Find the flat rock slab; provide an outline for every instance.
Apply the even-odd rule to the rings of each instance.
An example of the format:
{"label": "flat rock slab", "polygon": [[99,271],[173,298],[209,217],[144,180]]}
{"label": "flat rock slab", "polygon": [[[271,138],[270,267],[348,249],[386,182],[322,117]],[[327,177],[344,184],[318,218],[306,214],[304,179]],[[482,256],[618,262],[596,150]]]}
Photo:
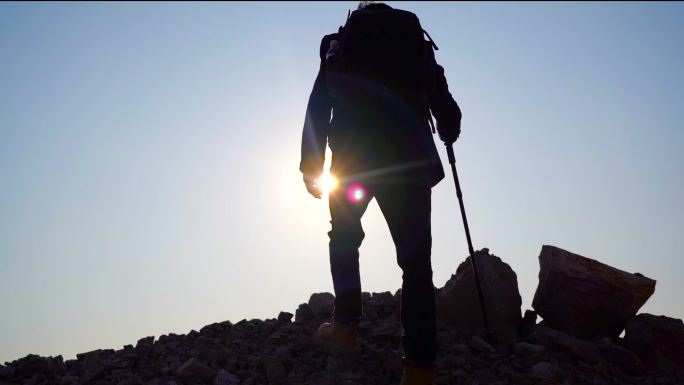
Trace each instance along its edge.
{"label": "flat rock slab", "polygon": [[628,320],[636,314],[638,310],[654,292],[656,281],[638,273],[632,274],[607,265],[592,259],[581,256],[553,246],[544,245],[539,256],[540,267],[539,282],[532,305],[535,310],[549,326],[580,338],[610,337],[614,339],[619,336]]}

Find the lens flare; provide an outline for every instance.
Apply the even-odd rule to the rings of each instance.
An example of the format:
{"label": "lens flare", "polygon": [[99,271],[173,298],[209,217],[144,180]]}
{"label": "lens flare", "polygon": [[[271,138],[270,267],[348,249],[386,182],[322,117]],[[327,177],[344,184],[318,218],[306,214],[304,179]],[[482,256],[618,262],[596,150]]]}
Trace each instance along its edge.
{"label": "lens flare", "polygon": [[359,183],[353,183],[348,187],[347,192],[347,198],[350,203],[358,204],[364,201],[366,197],[366,191],[364,187]]}
{"label": "lens flare", "polygon": [[337,179],[327,170],[318,178],[317,185],[321,189],[322,193],[328,195],[337,188],[339,183]]}

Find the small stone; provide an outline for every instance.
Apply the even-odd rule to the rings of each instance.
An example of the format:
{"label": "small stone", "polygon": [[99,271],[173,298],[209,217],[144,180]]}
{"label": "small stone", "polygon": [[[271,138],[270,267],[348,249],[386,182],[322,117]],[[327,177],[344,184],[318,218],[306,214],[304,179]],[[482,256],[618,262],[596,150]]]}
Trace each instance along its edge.
{"label": "small stone", "polygon": [[386,292],[372,293],[371,297],[368,302],[368,306],[375,306],[379,307],[390,308],[395,306],[395,299],[391,292],[387,291]]}
{"label": "small stone", "polygon": [[16,373],[28,378],[30,378],[37,374],[44,374],[50,376],[54,375],[54,370],[51,361],[48,357],[42,357],[34,354],[30,354],[16,361],[14,365],[16,369]]}
{"label": "small stone", "polygon": [[453,364],[457,365],[458,366],[462,366],[467,363],[467,358],[466,354],[458,354],[454,355],[452,360]]}
{"label": "small stone", "polygon": [[299,322],[306,321],[313,319],[314,315],[311,309],[308,304],[300,304],[295,313],[295,322]]}
{"label": "small stone", "polygon": [[61,385],[68,385],[74,383],[76,383],[78,380],[79,379],[75,376],[68,375],[61,377],[59,384]]}
{"label": "small stone", "polygon": [[525,342],[518,342],[513,345],[513,350],[516,355],[521,356],[532,356],[539,355],[543,354],[546,350],[545,346],[541,345],[532,344]]}
{"label": "small stone", "polygon": [[190,358],[177,370],[176,374],[184,380],[184,381],[189,383],[204,382],[210,381],[217,373],[211,368],[203,364],[195,358]]}
{"label": "small stone", "polygon": [[331,293],[325,292],[323,293],[315,293],[311,295],[308,304],[314,316],[320,318],[326,317],[330,316],[333,311],[334,305],[334,301],[335,297]]}
{"label": "small stone", "polygon": [[475,378],[480,384],[487,385],[492,384],[498,381],[498,377],[489,369],[485,368],[486,369],[480,369],[475,372]]}
{"label": "small stone", "polygon": [[470,339],[469,344],[469,346],[473,349],[480,352],[485,353],[492,354],[496,352],[496,349],[490,344],[482,339],[482,338],[478,336],[474,336]]}
{"label": "small stone", "polygon": [[536,322],[537,318],[537,313],[532,310],[526,310],[524,314],[521,322],[519,328],[519,334],[524,337],[534,330],[537,324]]}
{"label": "small stone", "polygon": [[684,323],[681,319],[677,319],[664,316],[658,316],[646,313],[642,313],[634,317],[627,323],[624,341],[626,347],[635,353],[649,366],[654,367],[669,361],[684,368]]}
{"label": "small stone", "polygon": [[286,346],[280,346],[270,355],[271,359],[276,361],[280,363],[281,365],[285,366],[289,366],[291,362],[292,358],[291,352],[289,350]]}
{"label": "small stone", "polygon": [[602,344],[598,345],[600,353],[607,362],[620,368],[625,373],[631,376],[638,376],[643,375],[646,369],[643,361],[632,352],[620,346],[613,343],[608,338],[608,341]]}
{"label": "small stone", "polygon": [[287,375],[287,371],[285,367],[280,363],[272,360],[267,363],[266,368],[266,376],[269,384],[273,385],[277,385],[282,384]]}
{"label": "small stone", "polygon": [[203,335],[210,337],[218,337],[223,333],[223,329],[222,326],[217,323],[212,323],[201,328],[199,332]]}
{"label": "small stone", "polygon": [[48,378],[45,374],[41,373],[40,373],[33,375],[28,381],[24,381],[22,385],[38,385],[47,382]]}
{"label": "small stone", "polygon": [[238,377],[223,369],[219,369],[216,375],[212,384],[215,385],[240,385],[240,381]]}
{"label": "small stone", "polygon": [[283,323],[287,323],[291,322],[292,318],[293,318],[293,314],[288,312],[280,312],[277,319],[278,319],[278,321]]}
{"label": "small stone", "polygon": [[398,331],[401,327],[397,322],[390,322],[381,325],[377,327],[372,330],[372,334],[373,338],[380,339],[392,339],[396,335]]}
{"label": "small stone", "polygon": [[358,329],[361,330],[367,330],[372,328],[373,327],[373,323],[369,320],[367,319],[362,319],[359,323],[358,325]]}
{"label": "small stone", "polygon": [[0,380],[5,380],[10,378],[14,375],[15,371],[15,368],[2,365],[0,365]]}
{"label": "small stone", "polygon": [[555,374],[553,368],[551,364],[547,362],[540,362],[532,366],[530,370],[530,376],[535,379],[542,381],[546,381],[550,382],[555,380]]}
{"label": "small stone", "polygon": [[546,347],[565,351],[582,360],[593,363],[602,361],[602,357],[597,346],[589,342],[568,335],[560,331],[544,326],[539,326],[527,337],[531,342],[544,345]]}
{"label": "small stone", "polygon": [[87,383],[95,380],[99,378],[103,374],[105,370],[105,366],[101,358],[94,356],[90,356],[84,364],[84,371],[82,372],[81,381]]}
{"label": "small stone", "polygon": [[371,294],[368,292],[362,292],[362,303],[364,306],[371,297]]}
{"label": "small stone", "polygon": [[147,355],[151,354],[153,350],[154,336],[150,336],[148,337],[142,338],[138,340],[135,347],[135,351],[139,354],[143,355]]}
{"label": "small stone", "polygon": [[383,368],[389,373],[395,376],[400,376],[403,368],[402,363],[402,357],[400,353],[396,351],[392,350],[386,350],[381,352],[381,356],[380,356]]}

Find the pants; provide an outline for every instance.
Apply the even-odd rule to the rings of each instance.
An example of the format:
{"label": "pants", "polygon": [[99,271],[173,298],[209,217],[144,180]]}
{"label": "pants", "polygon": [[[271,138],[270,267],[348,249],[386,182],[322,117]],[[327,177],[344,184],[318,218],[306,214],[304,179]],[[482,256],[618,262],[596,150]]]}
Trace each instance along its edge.
{"label": "pants", "polygon": [[341,186],[329,196],[332,230],[328,233],[330,240],[329,246],[332,277],[336,296],[333,315],[336,322],[353,323],[361,318],[361,289],[359,267],[359,248],[365,235],[362,228],[361,219],[371,199],[375,198],[386,220],[396,248],[397,261],[403,272],[401,303],[401,319],[404,331],[402,341],[406,359],[420,366],[433,367],[436,355],[436,334],[435,293],[432,279],[430,214],[431,208],[431,188],[423,185],[415,184],[359,185]]}

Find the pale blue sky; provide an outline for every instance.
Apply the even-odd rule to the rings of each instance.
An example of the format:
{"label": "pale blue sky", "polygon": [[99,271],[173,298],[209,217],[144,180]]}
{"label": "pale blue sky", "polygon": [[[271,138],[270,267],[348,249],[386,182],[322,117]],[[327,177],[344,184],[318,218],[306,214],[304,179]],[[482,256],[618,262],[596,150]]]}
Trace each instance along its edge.
{"label": "pale blue sky", "polygon": [[[96,348],[118,348],[143,336],[185,332],[215,321],[275,317],[281,309],[293,312],[312,292],[332,291],[327,252],[328,215],[326,202],[313,199],[305,191],[298,172],[299,142],[307,98],[317,71],[320,37],[337,29],[355,3],[208,3],[0,3],[0,310],[0,363],[31,353],[72,356]],[[503,258],[517,272],[524,308],[529,308],[537,282],[538,254],[543,244],[552,244],[658,280],[657,289],[643,311],[684,318],[682,263],[684,219],[684,134],[682,123],[684,88],[684,3],[402,3],[399,7],[415,12],[440,47],[437,58],[464,113],[462,136],[455,148],[474,243]],[[468,253],[453,185],[447,178],[433,192],[433,267],[435,284],[441,287]],[[367,235],[361,250],[362,283],[365,291],[397,290],[401,277],[388,231],[375,203],[363,219]]]}

